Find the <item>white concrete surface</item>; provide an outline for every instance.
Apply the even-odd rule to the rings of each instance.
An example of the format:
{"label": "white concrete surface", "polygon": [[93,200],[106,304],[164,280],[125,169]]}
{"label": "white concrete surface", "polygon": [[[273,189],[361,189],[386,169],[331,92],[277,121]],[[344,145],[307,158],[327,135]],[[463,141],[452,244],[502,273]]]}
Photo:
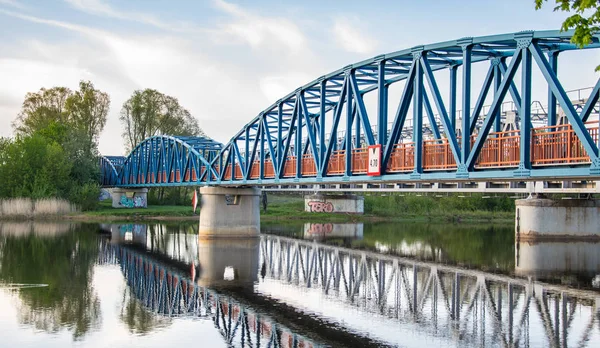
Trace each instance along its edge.
{"label": "white concrete surface", "polygon": [[574,199],[562,200],[555,200],[540,198],[529,198],[527,199],[516,200],[515,233],[518,240],[526,240],[544,238],[564,239],[575,238],[600,239],[600,200],[578,200]]}
{"label": "white concrete surface", "polygon": [[364,197],[353,195],[332,195],[316,194],[314,195],[309,195],[305,196],[305,211],[308,212],[342,213],[364,214]]}
{"label": "white concrete surface", "polygon": [[259,235],[260,231],[260,189],[254,188],[234,188],[212,187],[202,187],[200,190],[200,208],[199,231],[199,238],[240,238],[255,237]]}

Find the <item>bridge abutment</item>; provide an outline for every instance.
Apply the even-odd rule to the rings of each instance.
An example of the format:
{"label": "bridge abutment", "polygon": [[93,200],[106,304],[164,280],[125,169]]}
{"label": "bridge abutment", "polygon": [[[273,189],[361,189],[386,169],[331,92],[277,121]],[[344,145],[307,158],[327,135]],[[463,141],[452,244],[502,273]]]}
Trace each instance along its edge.
{"label": "bridge abutment", "polygon": [[573,239],[600,240],[600,200],[578,199],[556,200],[537,195],[524,199],[516,200],[516,209],[515,232],[518,241],[554,240],[569,240]]}
{"label": "bridge abutment", "polygon": [[315,194],[311,195],[304,196],[305,202],[305,212],[311,212],[341,213],[364,214],[364,197],[353,195],[336,195]]}
{"label": "bridge abutment", "polygon": [[148,188],[113,188],[112,191],[112,208],[147,208],[147,198]]}
{"label": "bridge abutment", "polygon": [[213,187],[203,187],[199,190],[201,195],[200,206],[199,231],[199,239],[226,238],[248,238],[257,237],[260,232],[260,198],[261,190],[257,188],[235,188]]}

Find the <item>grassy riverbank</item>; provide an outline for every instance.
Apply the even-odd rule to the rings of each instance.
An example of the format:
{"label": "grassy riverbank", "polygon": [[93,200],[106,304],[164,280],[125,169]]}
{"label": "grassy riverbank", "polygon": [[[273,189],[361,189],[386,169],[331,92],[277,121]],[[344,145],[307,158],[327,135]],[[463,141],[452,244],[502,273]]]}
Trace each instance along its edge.
{"label": "grassy riverbank", "polygon": [[[497,198],[489,199],[482,196],[472,196],[466,197],[451,195],[442,197],[406,195],[365,196],[365,215],[318,213],[304,212],[304,201],[301,196],[285,195],[277,195],[269,195],[267,212],[261,211],[261,220],[266,221],[299,220],[333,222],[386,221],[424,221],[447,222],[513,222],[514,212],[513,200],[509,198]],[[198,212],[194,215],[191,206],[150,206],[145,209],[113,209],[108,202],[102,202],[98,210],[68,215],[69,219],[85,221],[132,220],[193,220],[198,218]]]}

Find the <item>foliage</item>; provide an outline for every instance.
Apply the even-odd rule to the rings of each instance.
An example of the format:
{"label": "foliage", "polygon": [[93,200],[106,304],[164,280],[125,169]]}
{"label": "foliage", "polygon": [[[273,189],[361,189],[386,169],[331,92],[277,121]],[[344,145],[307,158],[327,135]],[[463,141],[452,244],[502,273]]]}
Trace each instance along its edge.
{"label": "foliage", "polygon": [[13,125],[18,135],[31,135],[41,130],[46,129],[53,124],[63,125],[79,133],[85,141],[81,141],[86,149],[94,148],[98,137],[106,123],[110,102],[109,95],[94,88],[93,84],[88,81],[80,81],[79,90],[74,92],[65,87],[41,88],[37,93],[27,93],[20,112]]}
{"label": "foliage", "polygon": [[0,198],[8,198],[25,197],[38,199],[43,198],[65,198],[78,205],[85,210],[94,208],[99,194],[98,179],[99,173],[95,148],[85,148],[86,138],[77,134],[81,134],[79,130],[69,129],[68,125],[60,124],[53,121],[30,135],[18,135],[15,140],[3,139],[0,143],[0,180],[4,184],[0,186]]}
{"label": "foliage", "polygon": [[[591,43],[593,35],[600,31],[600,0],[555,0],[555,4],[554,11],[559,11],[571,13],[564,21],[561,27],[561,31],[566,31],[572,29],[576,29],[571,41],[581,48]],[[547,0],[535,0],[536,9],[540,9]],[[600,70],[600,66],[597,66],[596,71]]]}
{"label": "foliage", "polygon": [[163,94],[156,90],[149,89],[135,91],[131,97],[124,103],[121,111],[120,120],[124,127],[123,136],[127,149],[130,150],[143,140],[149,137],[162,134],[175,135],[205,136],[196,119],[192,116],[188,110],[181,106],[176,98]]}
{"label": "foliage", "polygon": [[48,235],[44,235],[44,226],[34,225],[34,233],[11,233],[10,230],[0,234],[0,282],[28,284],[47,284],[47,287],[27,289],[18,293],[19,317],[20,322],[48,332],[57,332],[64,328],[70,328],[74,339],[79,339],[100,323],[100,303],[92,287],[92,270],[98,255],[98,238],[95,232],[96,226],[82,226],[77,232],[73,229],[65,232],[55,228],[48,230]]}

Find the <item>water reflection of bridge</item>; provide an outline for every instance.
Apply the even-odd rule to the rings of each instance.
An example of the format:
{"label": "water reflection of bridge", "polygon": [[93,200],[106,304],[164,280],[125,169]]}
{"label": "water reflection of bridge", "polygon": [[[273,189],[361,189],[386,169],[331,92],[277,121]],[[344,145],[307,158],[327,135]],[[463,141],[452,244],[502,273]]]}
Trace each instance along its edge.
{"label": "water reflection of bridge", "polygon": [[[261,236],[261,256],[266,264],[266,277],[279,280],[300,289],[318,289],[329,299],[340,300],[351,306],[383,317],[417,325],[421,329],[437,336],[442,335],[471,344],[507,347],[534,346],[542,345],[555,347],[586,346],[600,337],[600,293],[573,290],[566,287],[538,283],[522,279],[407,259],[369,252],[337,247],[282,237]],[[533,332],[544,332],[543,337],[537,337]]]}
{"label": "water reflection of bridge", "polygon": [[102,242],[101,246],[100,261],[107,264],[119,264],[121,269],[132,292],[147,309],[156,314],[172,317],[188,316],[199,318],[211,318],[229,346],[233,345],[257,347],[315,347],[316,345],[310,340],[277,323],[272,319],[256,312],[228,296],[222,295],[210,289],[198,285],[186,274],[182,270],[167,266],[150,258],[147,254],[126,246]]}
{"label": "water reflection of bridge", "polygon": [[[539,346],[565,347],[570,346],[590,346],[600,338],[600,294],[592,291],[581,291],[563,286],[540,283],[529,280],[370,252],[283,237],[263,235],[256,250],[258,262],[251,262],[263,278],[252,288],[259,294],[294,307],[297,311],[316,315],[333,325],[342,322],[347,330],[367,335],[378,342],[418,346],[423,342],[439,341],[443,345],[473,345],[506,347]],[[191,248],[199,253],[191,261],[189,244],[194,244],[197,236],[183,233],[149,233],[138,241],[145,241],[145,247],[184,264],[177,274],[159,262],[145,260],[140,253],[114,244],[129,284],[146,306],[157,313],[181,315],[182,307],[185,314],[213,317],[227,341],[248,342],[247,337],[255,337],[258,331],[262,342],[277,340],[284,346],[305,339],[267,317],[250,313],[243,304],[193,283],[186,275],[192,262],[204,267],[203,248]],[[266,323],[256,326],[257,317]],[[220,268],[212,275],[224,274]],[[174,244],[188,245],[174,248]]]}

